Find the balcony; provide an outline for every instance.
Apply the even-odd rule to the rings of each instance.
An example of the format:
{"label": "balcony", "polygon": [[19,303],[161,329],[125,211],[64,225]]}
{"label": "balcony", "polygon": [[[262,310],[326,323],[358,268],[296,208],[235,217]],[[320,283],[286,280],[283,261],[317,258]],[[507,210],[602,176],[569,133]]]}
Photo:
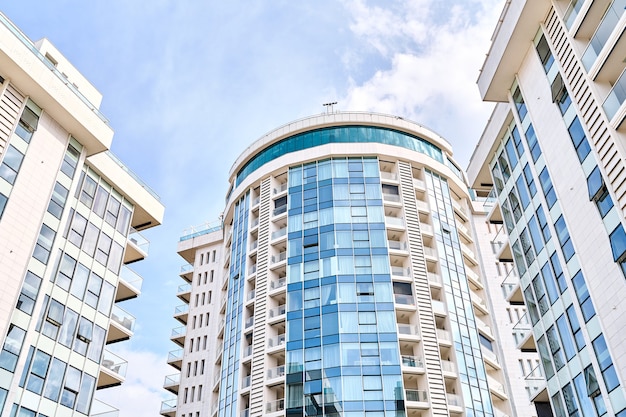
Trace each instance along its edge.
{"label": "balcony", "polygon": [[431,300],[431,304],[432,308],[434,314],[438,316],[446,316],[447,314],[447,310],[445,305],[442,301],[438,300]]}
{"label": "balcony", "polygon": [[409,268],[395,267],[391,266],[391,275],[395,276],[396,277],[404,277],[409,278],[411,277],[410,270]]}
{"label": "balcony", "polygon": [[119,280],[116,292],[115,302],[123,301],[137,297],[140,294],[143,282],[143,277],[142,277],[126,265],[122,265],[119,277]]}
{"label": "balcony", "polygon": [[112,310],[106,342],[108,344],[129,339],[133,334],[135,322],[135,317],[134,317],[116,305],[114,305]]}
{"label": "balcony", "polygon": [[397,323],[398,332],[398,336],[400,340],[418,341],[420,337],[420,334],[418,325],[416,325]]}
{"label": "balcony", "polygon": [[254,289],[253,289],[247,293],[246,300],[248,302],[254,300],[256,294],[256,290]]}
{"label": "balcony", "polygon": [[259,224],[259,219],[257,218],[251,220],[250,229],[251,230],[255,229]]}
{"label": "balcony", "polygon": [[276,413],[284,411],[285,407],[284,397],[273,401],[269,401],[266,405],[266,413]]}
{"label": "balcony", "polygon": [[280,229],[273,232],[272,232],[271,236],[271,240],[273,241],[283,237],[286,236],[287,232],[287,227],[284,227]]}
{"label": "balcony", "polygon": [[176,397],[175,399],[166,400],[161,403],[161,405],[160,414],[165,417],[176,417],[177,401]]}
{"label": "balcony", "polygon": [[191,282],[193,278],[194,267],[190,264],[189,263],[181,266],[179,275],[188,282]]}
{"label": "balcony", "polygon": [[251,345],[247,345],[249,346],[245,346],[242,350],[242,358],[246,358],[252,356],[253,350],[253,346]]}
{"label": "balcony", "polygon": [[474,307],[475,311],[478,315],[484,315],[489,314],[489,312],[486,304],[484,300],[479,296],[473,292],[470,292],[470,298]]}
{"label": "balcony", "polygon": [[270,291],[272,291],[280,289],[284,289],[286,286],[286,278],[279,278],[281,279],[274,280],[270,282]]}
{"label": "balcony", "polygon": [[396,251],[400,251],[408,253],[408,249],[407,244],[406,242],[397,241],[393,240],[388,240],[388,246],[389,250]]}
{"label": "balcony", "polygon": [[283,214],[287,212],[287,206],[286,204],[275,208],[273,211],[273,216],[278,216]]}
{"label": "balcony", "polygon": [[119,417],[119,411],[118,409],[107,404],[95,398],[94,397],[89,415],[91,417]]}
{"label": "balcony", "polygon": [[436,330],[437,340],[440,345],[451,346],[452,344],[452,340],[450,332],[447,330],[437,328]]}
{"label": "balcony", "polygon": [[184,347],[186,335],[186,326],[180,326],[182,327],[175,328],[172,330],[170,338],[172,341],[181,347]]}
{"label": "balcony", "polygon": [[105,349],[101,363],[98,379],[97,389],[107,388],[120,385],[124,381],[127,368],[127,361],[120,357]]}
{"label": "balcony", "polygon": [[402,355],[401,359],[402,371],[410,373],[424,373],[425,371],[424,363],[422,358],[414,356]]}
{"label": "balcony", "polygon": [[266,379],[268,384],[276,384],[281,383],[284,381],[285,371],[285,367],[286,366],[282,365],[274,368],[268,369],[266,375]]}
{"label": "balcony", "polygon": [[386,193],[382,193],[384,203],[394,203],[398,205],[401,204],[401,199],[399,195],[397,194]]}
{"label": "balcony", "polygon": [[260,196],[256,196],[258,197],[253,198],[251,204],[251,208],[255,208],[259,205],[260,201]]}
{"label": "balcony", "polygon": [[426,410],[430,408],[427,391],[423,390],[405,389],[405,393],[406,401],[405,405],[408,410],[415,409],[422,410]]}
{"label": "balcony", "polygon": [[171,351],[168,354],[167,363],[175,368],[180,371],[182,367],[183,353],[184,355],[183,349],[179,349]]}
{"label": "balcony", "polygon": [[441,276],[435,273],[428,272],[427,275],[428,280],[430,285],[432,286],[441,287],[442,285],[442,281]]}
{"label": "balcony", "polygon": [[271,258],[271,265],[273,266],[280,263],[280,262],[284,262],[287,258],[287,254],[286,251],[283,251],[276,255],[273,255]]}
{"label": "balcony", "polygon": [[495,353],[487,348],[485,346],[481,345],[481,350],[484,362],[490,366],[494,369],[497,370],[501,369],[498,359]]}
{"label": "balcony", "polygon": [[468,242],[472,242],[473,240],[470,232],[462,223],[458,222],[457,223],[457,229],[460,235]]}
{"label": "balcony", "polygon": [[626,99],[626,76],[623,74],[626,74],[626,70],[621,73],[621,74],[617,81],[613,86],[609,94],[606,98],[603,104],[603,108],[609,120],[612,120],[619,110]]}
{"label": "balcony", "polygon": [[413,178],[413,187],[419,191],[424,192],[426,191],[426,187],[424,181],[421,180],[416,178]]}
{"label": "balcony", "polygon": [[254,318],[253,316],[246,319],[245,323],[245,327],[244,327],[246,330],[250,328],[254,325]]}
{"label": "balcony", "polygon": [[272,351],[278,349],[284,349],[285,343],[286,337],[285,339],[285,334],[282,334],[277,336],[268,338],[268,350]]}
{"label": "balcony", "polygon": [[451,199],[452,205],[457,215],[466,222],[470,221],[469,220],[466,209],[462,207],[460,203],[453,199]]}
{"label": "balcony", "polygon": [[513,327],[512,331],[516,342],[518,349],[529,349],[534,350],[535,348],[534,335],[533,337],[532,327],[528,319],[528,313],[525,313],[518,321]]}
{"label": "balcony", "polygon": [[180,373],[170,375],[166,376],[164,381],[163,388],[173,393],[174,394],[178,395],[181,377]]}
{"label": "balcony", "polygon": [[381,171],[380,174],[380,178],[386,182],[391,181],[396,182],[398,181],[398,177],[396,173],[387,172]]}
{"label": "balcony", "polygon": [[178,298],[186,303],[190,303],[190,298],[192,286],[188,283],[189,284],[183,284],[178,287],[177,292],[177,296]]}
{"label": "balcony", "polygon": [[288,190],[288,184],[286,181],[285,183],[281,183],[278,187],[273,189],[273,194],[276,195],[280,194]]}
{"label": "balcony", "polygon": [[272,323],[280,320],[284,320],[285,317],[286,307],[285,305],[282,305],[275,308],[268,310],[268,323]]}
{"label": "balcony", "polygon": [[546,381],[542,370],[541,365],[539,365],[531,371],[526,377],[525,375],[525,381],[528,394],[531,401],[544,389],[546,385]]}
{"label": "balcony", "polygon": [[394,294],[394,299],[396,306],[396,307],[401,306],[407,306],[414,307],[415,305],[415,300],[413,295],[399,294]]}
{"label": "balcony", "polygon": [[501,400],[508,400],[508,396],[506,394],[503,384],[496,380],[492,377],[489,375],[487,375],[487,380],[490,391],[490,392]]}
{"label": "balcony", "polygon": [[588,72],[594,65],[598,57],[610,38],[614,30],[617,26],[624,12],[624,3],[621,1],[614,1],[606,11],[602,19],[582,56],[582,61],[583,65]]}
{"label": "balcony", "polygon": [[250,276],[256,274],[257,270],[257,264],[254,264],[248,268],[248,275]]}
{"label": "balcony", "polygon": [[400,217],[397,217],[385,216],[385,224],[387,228],[403,230],[405,228],[404,219]]}
{"label": "balcony", "polygon": [[243,390],[247,388],[250,388],[251,384],[251,375],[249,375],[244,377],[243,378],[241,384],[241,389]]}
{"label": "balcony", "polygon": [[442,360],[440,361],[443,374],[445,378],[456,378],[457,376],[457,371],[456,366],[453,362],[446,360]]}
{"label": "balcony", "polygon": [[189,304],[184,304],[176,307],[174,313],[173,317],[181,323],[186,325],[188,321],[189,308]]}
{"label": "balcony", "polygon": [[124,255],[123,263],[126,264],[138,261],[143,259],[148,256],[149,250],[149,241],[133,228],[131,227],[130,231],[128,235],[127,243],[126,248]]}
{"label": "balcony", "polygon": [[456,394],[450,393],[446,393],[446,398],[448,406],[450,413],[458,414],[462,414],[464,410],[464,405],[461,396]]}
{"label": "balcony", "polygon": [[422,235],[422,236],[433,237],[434,235],[434,228],[430,224],[424,223],[420,223],[420,231]]}
{"label": "balcony", "polygon": [[481,279],[479,275],[469,268],[465,267],[466,276],[470,284],[472,284],[475,290],[482,290],[484,287]]}
{"label": "balcony", "polygon": [[424,246],[423,249],[424,254],[426,261],[434,262],[438,262],[438,258],[437,253],[435,249],[428,246]]}
{"label": "balcony", "polygon": [[478,263],[475,253],[468,247],[463,243],[461,243],[461,251],[466,260],[470,262],[470,264],[475,266],[479,264]]}
{"label": "balcony", "polygon": [[223,338],[224,334],[225,326],[225,319],[223,316],[218,325],[218,338]]}

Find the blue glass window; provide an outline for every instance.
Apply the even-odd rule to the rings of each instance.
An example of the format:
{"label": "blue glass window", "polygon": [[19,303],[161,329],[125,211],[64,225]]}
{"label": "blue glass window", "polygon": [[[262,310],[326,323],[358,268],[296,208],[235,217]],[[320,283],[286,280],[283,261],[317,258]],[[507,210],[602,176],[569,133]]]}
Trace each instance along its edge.
{"label": "blue glass window", "polygon": [[522,176],[521,176],[517,178],[516,184],[517,188],[523,208],[526,209],[530,203],[530,198],[528,194],[524,180]]}
{"label": "blue glass window", "polygon": [[519,87],[517,87],[514,92],[513,95],[513,100],[519,115],[520,120],[524,120],[525,117],[527,113],[527,109]]}
{"label": "blue glass window", "polygon": [[505,150],[508,158],[510,162],[510,165],[512,170],[517,166],[518,160],[517,156],[515,152],[514,145],[511,139],[509,138],[505,144]]}
{"label": "blue glass window", "polygon": [[596,166],[587,179],[588,191],[590,200],[594,201],[603,219],[609,211],[614,206],[612,199],[609,194],[598,166]]}
{"label": "blue glass window", "polygon": [[557,233],[557,236],[561,246],[564,258],[565,258],[566,262],[575,254],[574,249],[562,214],[557,220],[554,225]]}
{"label": "blue glass window", "polygon": [[577,348],[579,351],[586,346],[581,328],[573,305],[570,305],[566,311],[567,316]]}
{"label": "blue glass window", "polygon": [[537,254],[542,250],[544,246],[544,242],[543,242],[541,233],[538,226],[534,214],[528,222],[528,228],[530,232],[531,238]]}
{"label": "blue glass window", "polygon": [[545,214],[543,210],[542,206],[539,206],[536,211],[537,219],[539,223],[539,225],[541,229],[544,240],[547,243],[551,238],[551,233],[549,229]]}
{"label": "blue glass window", "polygon": [[549,71],[554,61],[552,53],[546,39],[544,35],[542,35],[539,41],[536,46],[536,49],[542,64],[546,73]]}
{"label": "blue glass window", "polygon": [[566,357],[568,361],[575,356],[576,352],[570,331],[566,321],[565,315],[561,315],[556,322],[558,330]]}
{"label": "blue glass window", "polygon": [[622,261],[626,253],[626,234],[623,227],[620,223],[616,228],[610,235],[610,240],[613,257],[615,261]]}
{"label": "blue glass window", "polygon": [[529,164],[526,164],[523,169],[523,174],[531,196],[532,197],[535,195],[537,190],[535,185],[534,180]]}
{"label": "blue glass window", "polygon": [[561,265],[556,252],[553,252],[550,258],[550,263],[554,272],[555,276],[560,292],[561,293],[565,292],[567,286]]}
{"label": "blue glass window", "polygon": [[577,153],[580,162],[583,162],[589,153],[591,149],[589,144],[585,133],[579,119],[575,117],[568,129],[570,136]]}
{"label": "blue glass window", "polygon": [[533,162],[536,162],[541,154],[541,149],[538,143],[537,137],[535,133],[534,128],[531,124],[527,129],[525,134],[528,146],[530,150]]}
{"label": "blue glass window", "polygon": [[555,192],[553,188],[552,182],[546,167],[545,166],[539,175],[539,179],[548,205],[548,208],[552,208],[556,201],[557,200]]}
{"label": "blue glass window", "polygon": [[593,304],[586,286],[586,283],[582,271],[579,270],[572,279],[572,281],[574,288],[585,322],[588,322],[596,313]]}
{"label": "blue glass window", "polygon": [[603,335],[598,336],[592,343],[601,371],[606,387],[609,392],[616,388],[620,385],[619,379],[617,376]]}
{"label": "blue glass window", "polygon": [[502,177],[503,177],[505,184],[511,176],[511,172],[506,158],[504,154],[504,152],[502,152],[498,158],[499,165],[502,173]]}

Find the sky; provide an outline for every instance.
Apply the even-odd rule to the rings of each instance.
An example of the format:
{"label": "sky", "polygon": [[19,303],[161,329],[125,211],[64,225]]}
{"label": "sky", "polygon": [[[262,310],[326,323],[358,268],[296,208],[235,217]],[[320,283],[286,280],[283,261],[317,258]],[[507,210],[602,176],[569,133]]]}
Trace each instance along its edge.
{"label": "sky", "polygon": [[151,417],[158,415],[161,401],[172,396],[162,388],[164,377],[177,371],[166,364],[167,352],[179,348],[168,339],[172,328],[181,325],[171,317],[177,304],[176,288],[185,282],[178,276],[183,261],[176,253],[177,241],[186,228],[217,219],[222,211],[230,167],[239,154],[264,134],[292,120],[324,112],[323,103],[337,101],[336,111],[372,111],[396,115],[413,120],[437,132],[452,144],[457,162],[465,168],[494,105],[481,102],[476,83],[504,0],[205,0],[49,0],[5,1],[0,10],[34,41],[46,36],[103,95],[101,109],[115,131],[112,151],[157,192],[166,208],[163,225],[143,233],[151,241],[149,258],[131,266],[145,278],[141,296],[120,306],[138,318],[136,330],[132,340],[107,347],[130,362],[123,386],[99,391],[96,397],[120,409],[120,417]]}

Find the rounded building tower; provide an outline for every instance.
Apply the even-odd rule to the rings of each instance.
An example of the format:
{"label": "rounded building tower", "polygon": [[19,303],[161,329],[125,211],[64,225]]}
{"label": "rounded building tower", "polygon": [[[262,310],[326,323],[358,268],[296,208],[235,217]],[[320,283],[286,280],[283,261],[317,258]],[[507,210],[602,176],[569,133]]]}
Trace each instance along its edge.
{"label": "rounded building tower", "polygon": [[[244,151],[232,166],[220,240],[222,256],[218,285],[222,292],[220,318],[212,316],[209,325],[217,327],[216,363],[210,399],[210,416],[343,416],[347,417],[454,416],[492,417],[496,415],[481,351],[479,328],[488,328],[489,316],[482,297],[482,284],[472,236],[470,195],[462,173],[452,160],[452,148],[442,137],[420,125],[398,117],[369,113],[343,112],[315,116],[292,122],[265,135]],[[186,253],[190,263],[200,256]],[[189,249],[178,247],[182,256]]]}

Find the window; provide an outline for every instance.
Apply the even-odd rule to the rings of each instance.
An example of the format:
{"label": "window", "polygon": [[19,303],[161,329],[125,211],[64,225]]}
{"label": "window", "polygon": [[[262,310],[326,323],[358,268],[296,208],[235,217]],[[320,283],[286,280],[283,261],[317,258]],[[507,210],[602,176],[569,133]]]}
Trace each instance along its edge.
{"label": "window", "polygon": [[525,134],[527,141],[528,146],[530,150],[533,162],[537,162],[538,159],[541,155],[541,151],[533,126],[529,125],[527,129]]}
{"label": "window", "polygon": [[554,59],[549,46],[544,35],[542,35],[539,41],[536,46],[536,49],[542,64],[546,73],[549,71],[554,61]]}
{"label": "window", "polygon": [[80,248],[82,244],[83,239],[87,225],[87,219],[77,212],[75,212],[69,232],[68,239],[71,243]]}
{"label": "window", "polygon": [[556,323],[566,358],[568,361],[574,357],[577,351],[577,350],[574,346],[571,333],[566,321],[565,315],[561,315],[556,321]]}
{"label": "window", "polygon": [[520,240],[525,259],[526,259],[526,264],[530,266],[535,259],[535,256],[529,235],[527,230],[525,227],[520,234]]}
{"label": "window", "polygon": [[544,243],[542,239],[542,235],[539,229],[535,216],[533,215],[528,222],[528,229],[530,233],[531,238],[537,254],[543,249]]}
{"label": "window", "polygon": [[125,236],[127,235],[130,224],[132,213],[130,209],[123,205],[122,204],[119,214],[116,227],[116,230]]}
{"label": "window", "polygon": [[610,392],[620,385],[620,383],[614,368],[613,363],[611,358],[603,335],[598,336],[592,343],[601,372],[608,392]]}
{"label": "window", "polygon": [[50,298],[45,320],[42,325],[41,333],[54,340],[56,340],[58,334],[59,328],[63,325],[64,309],[65,309],[64,305],[54,299]]}
{"label": "window", "polygon": [[579,160],[581,163],[585,160],[591,149],[582,126],[578,118],[579,117],[575,117],[568,129],[571,139],[577,153]]}
{"label": "window", "polygon": [[533,175],[529,164],[526,164],[523,169],[523,175],[527,185],[530,192],[530,196],[533,197],[536,193],[537,190],[534,181]]}
{"label": "window", "polygon": [[0,353],[0,368],[13,372],[14,372],[19,354],[20,354],[26,331],[10,323],[8,332],[1,352]]}
{"label": "window", "polygon": [[109,196],[109,192],[100,185],[99,185],[97,189],[92,210],[97,215],[101,218],[103,218]]}
{"label": "window", "polygon": [[121,205],[120,201],[114,197],[112,195],[109,199],[105,216],[105,221],[110,225],[114,227],[116,226],[118,216]]}
{"label": "window", "polygon": [[97,306],[102,286],[103,279],[98,275],[92,271],[90,275],[87,291],[85,295],[85,303],[95,309]]}
{"label": "window", "polygon": [[505,149],[508,159],[510,163],[511,170],[514,170],[517,165],[518,161],[516,153],[515,154],[514,144],[510,138],[509,138],[505,144]]}
{"label": "window", "polygon": [[557,291],[555,278],[552,270],[550,265],[547,261],[543,266],[541,270],[541,274],[546,290],[550,303],[553,304],[557,300],[559,296],[559,292]]}
{"label": "window", "polygon": [[8,197],[6,196],[2,193],[0,193],[0,218],[1,218],[3,213],[6,206],[7,200],[8,202]]}
{"label": "window", "polygon": [[6,148],[3,161],[0,165],[0,177],[6,180],[10,184],[14,184],[19,170],[24,157],[24,154],[17,150],[13,145],[10,145]]}
{"label": "window", "polygon": [[504,152],[502,152],[499,157],[498,160],[499,165],[501,170],[504,181],[506,183],[510,177],[511,176],[511,172],[509,168],[509,165],[504,154]]}
{"label": "window", "polygon": [[584,318],[585,322],[588,322],[596,313],[593,304],[586,286],[585,280],[581,270],[579,270],[572,279],[573,286]]}
{"label": "window", "polygon": [[102,265],[106,266],[108,261],[110,250],[111,250],[112,240],[108,235],[103,232],[101,232],[99,237],[95,256],[95,260],[102,264]]}
{"label": "window", "polygon": [[527,113],[527,109],[519,87],[516,87],[515,91],[513,93],[513,100],[519,115],[520,120],[524,120],[525,117]]}
{"label": "window", "polygon": [[83,238],[82,250],[86,253],[92,257],[94,257],[97,244],[98,238],[100,232],[99,228],[92,223],[88,222]]}
{"label": "window", "polygon": [[33,257],[38,260],[44,264],[47,264],[54,239],[56,235],[56,232],[45,224],[43,224],[34,250]]}
{"label": "window", "polygon": [[70,292],[72,295],[80,300],[84,300],[85,291],[87,286],[90,270],[85,266],[80,263],[77,263],[74,273],[71,279],[71,285]]}
{"label": "window", "polygon": [[614,261],[619,262],[623,262],[626,258],[626,234],[623,227],[620,223],[610,235],[609,238]]}
{"label": "window", "polygon": [[84,317],[80,317],[78,324],[78,328],[76,336],[74,340],[73,350],[78,353],[84,356],[87,354],[87,350],[90,343],[93,337],[93,323]]}
{"label": "window", "polygon": [[526,209],[530,203],[530,198],[523,178],[521,176],[517,178],[516,184],[517,190],[521,200],[523,208]]}
{"label": "window", "polygon": [[548,208],[552,208],[556,201],[557,200],[547,168],[544,168],[539,175],[540,184],[541,184],[547,204],[548,204]]}
{"label": "window", "polygon": [[70,178],[73,178],[80,156],[80,152],[71,142],[67,148],[61,168],[61,172],[62,172]]}
{"label": "window", "polygon": [[124,248],[121,245],[114,241],[111,247],[109,257],[107,268],[116,274],[119,274],[122,262]]}
{"label": "window", "polygon": [[560,73],[556,77],[552,84],[552,95],[553,101],[557,104],[562,115],[564,115],[571,104],[571,99],[567,90],[564,83]]}
{"label": "window", "polygon": [[553,325],[546,330],[546,334],[551,353],[557,370],[562,368],[566,362],[563,352],[560,345],[556,329]]}
{"label": "window", "polygon": [[515,223],[519,221],[522,215],[522,211],[519,200],[515,192],[515,188],[514,190],[513,188],[509,194],[509,202],[515,219]]}
{"label": "window", "polygon": [[30,315],[31,315],[34,307],[35,302],[41,283],[42,279],[30,271],[27,271],[22,287],[22,289],[16,307],[20,310]]}
{"label": "window", "polygon": [[88,175],[85,175],[82,189],[80,195],[80,201],[88,207],[91,208],[93,203],[97,185],[96,181]]}
{"label": "window", "polygon": [[56,402],[58,401],[62,383],[64,376],[67,364],[57,358],[52,358],[52,363],[50,369],[48,380],[45,387],[44,393],[44,397]]}
{"label": "window", "polygon": [[613,206],[613,201],[609,194],[598,166],[596,166],[587,179],[588,191],[590,200],[595,202],[602,218],[604,218],[608,212]]}
{"label": "window", "polygon": [[58,182],[56,182],[49,205],[47,211],[52,214],[55,218],[60,219],[66,202],[69,191],[62,185]]}
{"label": "window", "polygon": [[81,372],[77,369],[71,366],[70,365],[67,369],[66,377],[62,391],[61,399],[60,403],[65,406],[73,409],[75,405],[78,394],[80,387],[81,376]]}
{"label": "window", "polygon": [[37,350],[34,355],[30,371],[26,385],[26,389],[40,395],[42,393],[44,382],[48,373],[49,363],[50,365],[51,356],[39,350]]}
{"label": "window", "polygon": [[537,220],[541,229],[544,240],[547,243],[551,238],[551,233],[549,229],[545,214],[541,205],[536,209]]}
{"label": "window", "polygon": [[567,263],[575,253],[563,216],[561,215],[557,220],[554,225],[556,230],[558,239],[560,243],[562,249],[563,255]]}
{"label": "window", "polygon": [[519,240],[516,240],[513,244],[512,246],[513,254],[516,266],[517,266],[519,275],[521,277],[526,271],[526,265],[524,261],[523,253],[519,243]]}
{"label": "window", "polygon": [[554,252],[550,258],[550,263],[554,272],[554,275],[559,288],[561,295],[567,288],[567,286],[561,265],[556,252]]}
{"label": "window", "polygon": [[549,351],[545,340],[545,336],[543,336],[537,340],[538,349],[543,366],[546,376],[547,381],[554,376],[554,369],[552,365],[551,355]]}
{"label": "window", "polygon": [[566,310],[566,314],[568,319],[577,348],[579,351],[585,347],[585,343],[584,339],[578,319],[575,311],[573,305],[570,305]]}
{"label": "window", "polygon": [[499,167],[497,163],[497,161],[492,169],[492,175],[497,192],[499,194],[503,191],[504,187],[504,181]]}

